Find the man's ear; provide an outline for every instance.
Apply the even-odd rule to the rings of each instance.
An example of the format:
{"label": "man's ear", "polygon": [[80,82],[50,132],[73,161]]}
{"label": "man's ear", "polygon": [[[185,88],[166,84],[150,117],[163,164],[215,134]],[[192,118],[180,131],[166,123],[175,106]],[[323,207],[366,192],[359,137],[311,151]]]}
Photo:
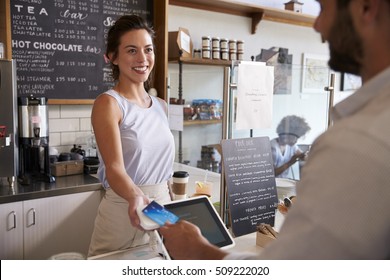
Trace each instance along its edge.
{"label": "man's ear", "polygon": [[380,5],[383,0],[359,0],[361,7],[361,12],[362,18],[364,22],[368,23],[375,19],[379,11],[380,7]]}

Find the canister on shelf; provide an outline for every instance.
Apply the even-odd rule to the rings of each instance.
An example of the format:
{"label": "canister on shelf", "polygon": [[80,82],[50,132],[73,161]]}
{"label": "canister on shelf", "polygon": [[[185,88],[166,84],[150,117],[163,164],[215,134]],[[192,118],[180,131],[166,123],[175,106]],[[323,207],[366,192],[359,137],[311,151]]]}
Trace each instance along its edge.
{"label": "canister on shelf", "polygon": [[229,54],[229,59],[232,60],[237,60],[237,55],[236,51],[230,51]]}
{"label": "canister on shelf", "polygon": [[207,49],[205,48],[211,49],[211,37],[209,36],[203,36],[202,39],[202,49]]}
{"label": "canister on shelf", "polygon": [[218,37],[213,37],[212,40],[212,48],[215,49],[213,48],[218,48],[219,50],[220,46],[220,38]]}
{"label": "canister on shelf", "polygon": [[238,52],[242,52],[243,54],[244,50],[244,41],[242,40],[237,40],[237,50]]}
{"label": "canister on shelf", "polygon": [[229,60],[229,53],[227,48],[223,48],[225,49],[221,49],[221,59],[224,60]]}
{"label": "canister on shelf", "polygon": [[237,40],[233,39],[232,39],[230,40],[229,41],[229,46],[230,52],[234,50],[235,52],[237,49]]}
{"label": "canister on shelf", "polygon": [[199,49],[194,49],[194,52],[193,57],[197,59],[200,59],[202,55],[201,54],[201,50]]}
{"label": "canister on shelf", "polygon": [[215,48],[213,47],[212,55],[213,59],[220,59],[220,54],[221,56],[220,50],[219,48]]}
{"label": "canister on shelf", "polygon": [[210,59],[211,57],[211,52],[210,48],[202,48],[202,58],[205,59]]}
{"label": "canister on shelf", "polygon": [[220,46],[221,50],[226,49],[228,49],[229,45],[228,47],[228,39],[224,38],[223,37],[220,41]]}
{"label": "canister on shelf", "polygon": [[243,57],[244,53],[239,51],[237,53],[237,60],[241,60],[239,61],[243,60]]}

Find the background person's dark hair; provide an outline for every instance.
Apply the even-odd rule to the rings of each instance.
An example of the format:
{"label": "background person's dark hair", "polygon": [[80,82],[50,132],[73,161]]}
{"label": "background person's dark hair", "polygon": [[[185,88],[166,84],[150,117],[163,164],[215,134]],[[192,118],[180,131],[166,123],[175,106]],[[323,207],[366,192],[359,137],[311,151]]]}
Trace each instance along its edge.
{"label": "background person's dark hair", "polygon": [[[118,57],[118,48],[120,44],[120,40],[123,35],[128,32],[134,30],[139,30],[143,29],[147,31],[151,37],[153,42],[155,37],[155,33],[152,27],[146,20],[141,17],[137,15],[124,15],[117,19],[114,24],[109,30],[107,36],[106,52],[106,56],[110,59],[110,63],[112,71],[112,76],[115,82],[119,79],[120,70],[118,66],[111,63]],[[152,83],[154,68],[144,85],[146,90],[150,89]],[[111,57],[108,55],[111,54]],[[153,43],[154,48],[154,42]]]}
{"label": "background person's dark hair", "polygon": [[276,131],[278,135],[289,134],[293,135],[299,138],[305,135],[311,129],[310,127],[304,118],[294,115],[288,115],[290,116],[285,116],[280,122],[277,127]]}

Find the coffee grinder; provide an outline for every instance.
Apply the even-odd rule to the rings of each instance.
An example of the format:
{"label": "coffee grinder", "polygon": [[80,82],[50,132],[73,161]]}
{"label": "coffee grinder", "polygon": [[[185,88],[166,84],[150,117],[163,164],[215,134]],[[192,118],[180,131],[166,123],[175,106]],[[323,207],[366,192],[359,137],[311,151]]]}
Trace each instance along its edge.
{"label": "coffee grinder", "polygon": [[18,97],[19,121],[19,178],[21,184],[30,184],[34,181],[54,182],[55,178],[50,174],[49,151],[49,140],[48,117],[48,112],[47,99],[43,97],[29,97]]}

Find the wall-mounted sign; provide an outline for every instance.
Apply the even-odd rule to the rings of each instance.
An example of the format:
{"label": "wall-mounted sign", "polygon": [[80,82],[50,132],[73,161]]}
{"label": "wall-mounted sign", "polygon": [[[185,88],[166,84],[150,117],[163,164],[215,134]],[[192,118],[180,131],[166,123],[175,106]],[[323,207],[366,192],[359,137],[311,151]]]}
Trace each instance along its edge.
{"label": "wall-mounted sign", "polygon": [[11,0],[12,52],[12,57],[17,63],[17,88],[18,96],[27,96],[46,97],[52,99],[92,99],[113,85],[110,67],[104,60],[106,34],[117,18],[125,14],[137,14],[152,22],[153,0],[125,0],[121,1],[101,0],[84,0],[78,1],[70,0],[34,1],[16,0]]}

